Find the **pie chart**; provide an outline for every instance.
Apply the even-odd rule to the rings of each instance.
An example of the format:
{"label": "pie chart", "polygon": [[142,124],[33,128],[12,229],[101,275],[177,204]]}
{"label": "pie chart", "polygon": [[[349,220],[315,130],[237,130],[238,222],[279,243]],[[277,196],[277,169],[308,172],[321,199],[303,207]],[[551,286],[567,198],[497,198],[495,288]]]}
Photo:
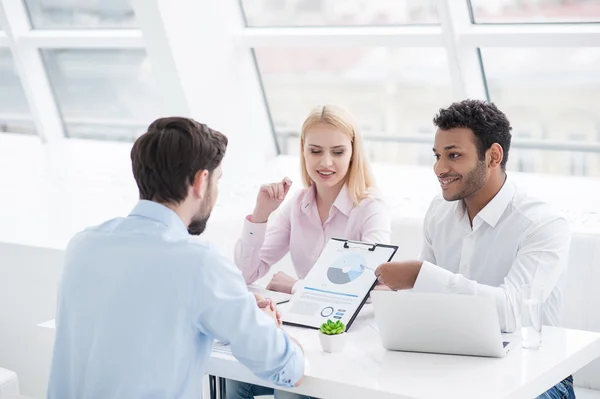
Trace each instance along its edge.
{"label": "pie chart", "polygon": [[335,260],[333,264],[328,268],[327,275],[329,281],[335,284],[346,284],[360,277],[365,269],[366,260],[358,254],[350,253],[351,254],[346,254]]}

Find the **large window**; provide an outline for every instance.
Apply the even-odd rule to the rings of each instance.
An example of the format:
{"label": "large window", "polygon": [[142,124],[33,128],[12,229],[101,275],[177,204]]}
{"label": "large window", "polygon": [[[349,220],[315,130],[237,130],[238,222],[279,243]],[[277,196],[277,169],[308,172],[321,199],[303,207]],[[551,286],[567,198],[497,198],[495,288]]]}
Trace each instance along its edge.
{"label": "large window", "polygon": [[434,24],[439,22],[435,0],[365,0],[361,1],[353,0],[241,0],[248,26],[254,27],[261,26],[350,26],[424,24]]}
{"label": "large window", "polygon": [[470,0],[473,15],[475,23],[553,23],[557,22],[562,23],[600,22],[600,1],[596,0]]}
{"label": "large window", "polygon": [[23,133],[31,134],[35,133],[35,128],[28,104],[18,75],[15,66],[10,50],[0,48],[0,132]]}
{"label": "large window", "polygon": [[[600,176],[600,73],[600,34],[595,23],[600,22],[600,2],[596,0],[514,0],[348,1],[294,0],[262,1],[240,0],[248,28],[246,46],[253,48],[276,138],[282,153],[298,152],[298,133],[304,117],[314,105],[329,103],[344,105],[356,116],[370,155],[374,161],[425,165],[430,165],[430,147],[435,129],[431,121],[438,109],[465,97],[491,100],[507,113],[513,127],[513,145],[509,158],[508,169],[520,171]],[[366,30],[362,27],[391,25],[388,37],[377,30]],[[431,34],[438,26],[441,30],[439,45],[431,42]],[[497,24],[493,29],[476,24]],[[311,30],[304,27],[320,27],[328,29]],[[527,28],[520,28],[520,22],[529,24]],[[277,30],[264,29],[271,27],[286,28]],[[306,44],[299,44],[305,34]]]}
{"label": "large window", "polygon": [[311,108],[328,103],[345,106],[355,115],[372,161],[431,166],[430,150],[435,130],[431,119],[441,108],[465,98],[490,99],[506,112],[514,129],[508,168],[524,172],[600,176],[600,0],[240,0],[232,2],[213,0],[168,3],[164,0],[0,0],[3,25],[0,34],[0,89],[4,95],[0,101],[0,130],[28,133],[36,132],[47,141],[68,137],[132,141],[150,122],[165,113],[191,113],[206,122],[220,119],[232,102],[249,113],[238,117],[254,127],[247,134],[266,134],[270,126],[280,153],[297,155],[300,127]]}
{"label": "large window", "polygon": [[[597,143],[600,132],[600,48],[485,48],[481,50],[490,97],[508,116],[514,128],[513,135],[515,139],[531,139],[581,143]],[[534,171],[539,172],[559,173],[600,174],[600,154],[594,153],[545,152],[541,155],[531,151],[526,152],[532,159],[526,162],[534,165]],[[574,168],[572,160],[581,159]]]}
{"label": "large window", "polygon": [[156,105],[156,89],[153,83],[151,67],[143,50],[68,50],[43,50],[47,70],[66,129],[66,134],[70,137],[82,137],[131,141],[159,114]]}
{"label": "large window", "polygon": [[345,106],[354,114],[368,144],[374,160],[386,162],[418,163],[420,158],[415,146],[391,141],[394,137],[420,135],[429,126],[430,137],[433,137],[432,117],[440,106],[448,104],[452,99],[450,79],[445,52],[440,48],[326,47],[322,48],[295,48],[285,49],[261,48],[255,49],[257,61],[280,147],[285,152],[296,154],[299,130],[304,118],[313,107],[320,104],[335,104]]}
{"label": "large window", "polygon": [[136,26],[134,13],[128,0],[25,0],[33,28],[40,29],[106,28],[131,28]]}

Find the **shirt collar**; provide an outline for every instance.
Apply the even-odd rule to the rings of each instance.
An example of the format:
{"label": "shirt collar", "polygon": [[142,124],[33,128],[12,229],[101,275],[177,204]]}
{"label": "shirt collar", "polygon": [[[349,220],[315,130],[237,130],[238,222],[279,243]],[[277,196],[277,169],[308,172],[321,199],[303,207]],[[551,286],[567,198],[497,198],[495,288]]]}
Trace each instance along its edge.
{"label": "shirt collar", "polygon": [[[334,207],[348,217],[354,205],[351,198],[350,199],[349,191],[346,184],[344,184],[333,204],[332,207]],[[310,205],[316,205],[316,187],[313,183],[306,191],[302,199],[301,204],[301,211],[305,214],[309,212]]]}
{"label": "shirt collar", "polygon": [[511,202],[516,191],[516,185],[507,179],[500,190],[488,204],[476,216],[481,218],[493,228],[495,227],[503,213]]}
{"label": "shirt collar", "polygon": [[[496,226],[500,218],[512,200],[516,191],[516,185],[507,179],[499,191],[485,207],[476,215],[474,219],[478,218],[484,221],[493,228]],[[474,221],[474,227],[475,225],[475,219]]]}
{"label": "shirt collar", "polygon": [[[473,228],[475,229],[477,223],[476,223],[475,219],[480,219],[484,221],[493,228],[496,226],[500,218],[512,200],[516,191],[516,184],[507,178],[505,182],[497,194],[492,199],[475,217],[473,221]],[[467,216],[468,218],[464,201],[457,201],[458,203],[455,212],[459,220],[461,220]]]}
{"label": "shirt collar", "polygon": [[150,219],[165,225],[170,230],[187,234],[189,234],[188,231],[180,217],[172,210],[164,205],[148,200],[139,200],[139,201],[130,213],[129,216],[137,216]]}
{"label": "shirt collar", "polygon": [[351,198],[350,199],[349,191],[346,184],[344,184],[337,197],[332,205],[345,215],[348,216],[354,205]]}
{"label": "shirt collar", "polygon": [[302,197],[301,204],[301,211],[305,214],[309,214],[311,210],[311,205],[314,205],[316,201],[315,185],[313,183],[305,192]]}

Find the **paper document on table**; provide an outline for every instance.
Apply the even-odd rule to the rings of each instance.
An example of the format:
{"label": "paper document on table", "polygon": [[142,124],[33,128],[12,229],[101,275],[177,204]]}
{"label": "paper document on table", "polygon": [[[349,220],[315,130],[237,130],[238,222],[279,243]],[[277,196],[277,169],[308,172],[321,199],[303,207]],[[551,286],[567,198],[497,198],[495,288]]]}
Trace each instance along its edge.
{"label": "paper document on table", "polygon": [[287,302],[291,299],[292,295],[284,293],[268,290],[260,286],[256,285],[249,285],[248,290],[253,293],[261,295],[262,297],[271,299],[277,303],[275,304],[281,304]]}
{"label": "paper document on table", "polygon": [[342,321],[348,329],[365,302],[377,279],[373,271],[381,264],[390,261],[397,250],[397,246],[357,242],[332,238],[327,244],[317,261],[303,282],[303,286],[296,291],[289,303],[289,310],[283,313],[283,322],[287,324],[315,328],[319,328],[321,324],[329,319]]}

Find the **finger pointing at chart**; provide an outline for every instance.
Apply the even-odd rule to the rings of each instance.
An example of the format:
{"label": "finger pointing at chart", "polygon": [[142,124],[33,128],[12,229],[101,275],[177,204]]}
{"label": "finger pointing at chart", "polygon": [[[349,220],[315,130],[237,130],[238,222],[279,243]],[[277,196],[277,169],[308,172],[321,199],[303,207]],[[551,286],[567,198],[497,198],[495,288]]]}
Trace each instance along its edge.
{"label": "finger pointing at chart", "polygon": [[412,289],[414,286],[422,265],[422,261],[404,261],[402,262],[390,262],[381,264],[375,271],[375,275],[380,283],[387,285],[391,289],[395,290]]}
{"label": "finger pointing at chart", "polygon": [[[308,274],[302,277],[302,283],[297,285],[294,289],[294,293],[283,317],[286,323],[317,328],[329,320],[332,322],[339,321],[350,328],[353,320],[364,304],[376,280],[375,268],[383,262],[391,260],[397,250],[397,246],[367,243],[336,238],[330,238],[321,254]],[[291,278],[280,272],[271,283]],[[385,267],[376,273],[385,272]]]}

